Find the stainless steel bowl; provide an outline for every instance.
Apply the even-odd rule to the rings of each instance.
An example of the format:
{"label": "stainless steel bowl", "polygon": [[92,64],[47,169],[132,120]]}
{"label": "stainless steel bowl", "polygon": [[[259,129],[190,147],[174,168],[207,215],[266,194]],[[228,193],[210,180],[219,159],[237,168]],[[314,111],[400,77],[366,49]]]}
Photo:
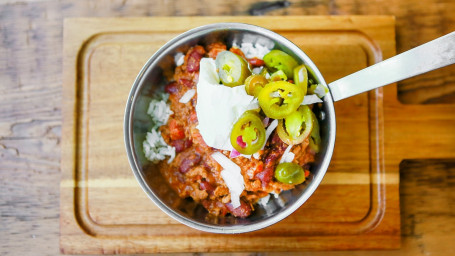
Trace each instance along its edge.
{"label": "stainless steel bowl", "polygon": [[305,63],[313,73],[318,82],[327,85],[318,69],[309,57],[298,47],[282,36],[267,29],[252,25],[236,23],[217,23],[196,28],[183,33],[167,43],[150,58],[138,75],[131,90],[126,107],[124,123],[124,132],[126,148],[130,164],[134,174],[140,185],[152,201],[162,210],[176,220],[190,227],[207,232],[230,234],[248,232],[264,228],[280,221],[288,216],[301,206],[313,193],[320,183],[327,170],[334,149],[336,127],[334,110],[332,97],[330,93],[325,96],[322,107],[318,109],[321,129],[322,146],[311,169],[312,174],[306,182],[289,191],[284,191],[277,197],[272,196],[269,202],[265,207],[257,205],[253,214],[246,219],[236,218],[231,216],[214,218],[207,216],[207,212],[202,207],[187,199],[181,199],[167,186],[158,169],[146,160],[142,151],[142,142],[151,126],[150,119],[145,112],[151,96],[157,88],[166,84],[166,77],[165,72],[172,72],[175,67],[173,56],[178,52],[185,52],[192,46],[199,44],[204,46],[213,42],[220,41],[224,42],[230,47],[234,41],[238,44],[243,42],[258,43],[265,45],[274,45],[274,49],[279,49],[286,52],[297,59],[301,63]]}

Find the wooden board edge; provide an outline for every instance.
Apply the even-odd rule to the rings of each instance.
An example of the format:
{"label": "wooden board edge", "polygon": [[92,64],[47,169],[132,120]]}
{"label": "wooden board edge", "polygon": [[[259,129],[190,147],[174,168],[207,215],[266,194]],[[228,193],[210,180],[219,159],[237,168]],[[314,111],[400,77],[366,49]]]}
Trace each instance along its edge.
{"label": "wooden board edge", "polygon": [[[75,111],[74,100],[76,96],[75,82],[77,78],[75,74],[76,70],[77,56],[82,44],[91,37],[103,31],[103,28],[107,29],[111,29],[110,25],[101,24],[98,18],[72,18],[65,20],[64,39],[64,52],[63,63],[64,67],[63,84],[63,98],[62,109],[64,120],[62,128],[62,159],[61,163],[62,171],[62,179],[73,177],[75,155],[74,144],[75,140],[74,136],[65,136],[65,134],[71,135],[74,129]],[[298,16],[294,17],[289,17],[295,21],[316,18],[326,22],[326,19],[335,20],[342,23],[347,23],[339,29],[353,29],[356,22],[365,23],[369,16],[307,16],[303,17]],[[131,22],[144,22],[140,29],[146,30],[149,23],[153,21],[175,19],[174,17],[162,17],[158,18],[121,18],[120,24],[120,28],[126,30],[133,29]],[[72,248],[72,235],[85,236],[92,243],[98,240],[94,237],[87,236],[81,229],[80,232],[74,233],[68,232],[68,237],[61,237],[60,243],[63,253],[82,253],[70,249],[66,250],[62,248]],[[244,18],[250,21],[257,21],[258,17],[240,17],[179,17],[176,19],[182,19],[189,18],[202,24],[216,20],[231,21]],[[61,205],[75,204],[70,200],[72,191],[61,187]],[[382,50],[389,49],[384,54],[385,57],[394,55],[395,47],[395,37],[393,40],[393,54],[388,44],[384,49],[381,42],[388,40],[384,34],[378,41]],[[395,18],[392,16],[374,16],[384,20],[388,24],[393,23],[392,29],[395,36]],[[368,25],[361,28],[354,28],[368,34],[368,31],[374,30],[375,25]],[[60,227],[62,233],[66,235],[66,232],[62,232],[69,223],[64,222],[62,218]],[[117,22],[118,18],[107,18],[105,23],[113,22]],[[89,31],[85,33],[74,33],[74,31],[84,30],[85,27]],[[71,224],[71,228],[80,228],[74,219],[75,222]],[[81,241],[81,245],[87,245],[87,241]],[[322,250],[337,248],[328,246]],[[166,252],[181,252],[181,250],[176,251],[170,250]],[[306,247],[301,249],[319,249]],[[307,29],[318,29],[316,26]],[[61,207],[61,215],[64,208],[65,207]],[[271,20],[279,19],[277,16]],[[74,213],[74,207],[70,210]],[[129,254],[135,251],[128,251]],[[298,29],[303,29],[300,25]],[[84,25],[79,24],[82,21]],[[64,118],[72,116],[73,118]],[[112,31],[117,31],[117,28]]]}

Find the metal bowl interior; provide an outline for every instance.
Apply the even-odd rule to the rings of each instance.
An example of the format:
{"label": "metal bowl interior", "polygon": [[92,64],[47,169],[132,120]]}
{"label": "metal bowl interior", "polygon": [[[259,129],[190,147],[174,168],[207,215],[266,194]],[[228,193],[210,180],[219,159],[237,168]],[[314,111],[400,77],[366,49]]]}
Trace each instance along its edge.
{"label": "metal bowl interior", "polygon": [[225,43],[230,47],[234,41],[238,44],[246,42],[273,46],[274,49],[279,49],[291,55],[301,63],[306,63],[318,82],[327,86],[320,72],[311,60],[301,49],[285,38],[269,30],[252,25],[237,23],[217,23],[189,30],[170,41],[161,48],[151,57],[137,76],[130,93],[125,111],[124,130],[126,148],[129,161],[134,174],[143,190],[158,207],[174,219],[186,225],[199,230],[216,233],[240,233],[254,231],[271,225],[285,218],[301,206],[311,195],[319,185],[328,167],[333,151],[335,139],[335,115],[331,93],[325,96],[323,104],[315,111],[320,122],[322,143],[320,151],[317,155],[316,162],[312,165],[309,179],[292,190],[283,192],[278,196],[271,196],[269,202],[265,207],[256,205],[254,213],[250,217],[243,219],[230,216],[222,217],[210,217],[202,206],[189,199],[181,199],[166,183],[162,177],[158,168],[146,160],[142,148],[142,142],[151,126],[151,121],[146,112],[151,96],[158,87],[164,86],[175,68],[173,56],[178,52],[185,52],[192,46],[199,44],[205,46],[213,42],[220,41]]}

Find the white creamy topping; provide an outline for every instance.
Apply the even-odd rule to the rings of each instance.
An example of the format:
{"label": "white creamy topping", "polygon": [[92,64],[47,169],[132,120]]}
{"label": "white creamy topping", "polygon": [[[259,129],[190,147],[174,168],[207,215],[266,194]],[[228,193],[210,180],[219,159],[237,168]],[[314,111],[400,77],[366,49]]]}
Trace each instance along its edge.
{"label": "white creamy topping", "polygon": [[216,70],[215,60],[208,58],[202,58],[200,64],[200,70],[199,79],[197,85],[197,100],[196,111],[199,123],[197,127],[204,141],[207,145],[218,149],[231,151],[233,149],[230,140],[230,134],[233,125],[237,120],[245,111],[258,108],[259,107],[257,99],[247,94],[243,85],[234,87],[228,87],[220,84],[220,80]]}
{"label": "white creamy topping", "polygon": [[221,165],[223,169],[221,175],[228,188],[230,192],[231,198],[231,203],[234,209],[240,206],[240,196],[244,189],[244,180],[241,171],[240,167],[233,162],[228,158],[220,152],[216,152],[211,155],[213,159]]}

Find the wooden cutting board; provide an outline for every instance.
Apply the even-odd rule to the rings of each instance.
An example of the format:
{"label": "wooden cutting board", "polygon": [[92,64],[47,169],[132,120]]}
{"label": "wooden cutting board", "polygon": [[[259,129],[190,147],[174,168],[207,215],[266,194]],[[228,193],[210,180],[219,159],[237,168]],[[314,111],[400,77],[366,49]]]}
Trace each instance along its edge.
{"label": "wooden cutting board", "polygon": [[[256,24],[278,32],[303,49],[318,66],[328,83],[395,54],[395,19],[387,16],[309,17],[276,17],[222,17],[100,18],[78,18],[65,20],[64,37],[63,113],[61,203],[61,252],[74,254],[182,252],[282,251],[366,249],[391,249],[400,247],[399,175],[398,164],[402,157],[394,155],[396,142],[404,139],[389,131],[400,125],[399,118],[384,129],[386,102],[395,112],[399,112],[395,86],[389,86],[385,95],[381,89],[359,95],[336,103],[337,127],[336,147],[331,165],[322,183],[311,198],[298,210],[280,223],[259,231],[237,235],[221,235],[206,233],[189,228],[168,217],[149,200],[136,181],[129,166],[123,140],[123,114],[130,88],[136,76],[149,57],[168,40],[187,30],[204,24],[229,21]],[[403,113],[393,116],[404,117]]]}

